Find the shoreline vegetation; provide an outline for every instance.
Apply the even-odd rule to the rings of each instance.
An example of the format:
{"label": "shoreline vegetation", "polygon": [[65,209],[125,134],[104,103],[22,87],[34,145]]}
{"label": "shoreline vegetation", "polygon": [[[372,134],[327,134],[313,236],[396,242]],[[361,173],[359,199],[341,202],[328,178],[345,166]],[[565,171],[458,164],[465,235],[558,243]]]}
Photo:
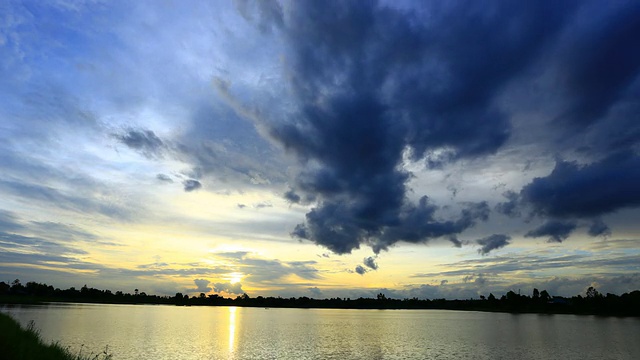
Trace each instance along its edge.
{"label": "shoreline vegetation", "polygon": [[96,353],[83,354],[82,349],[76,354],[56,342],[48,345],[42,339],[39,331],[35,326],[33,320],[28,324],[26,328],[21,327],[17,321],[7,314],[0,313],[0,359],[13,360],[39,360],[43,359],[52,360],[110,360],[112,357],[107,348],[101,353]]}
{"label": "shoreline vegetation", "polygon": [[640,289],[620,295],[608,293],[604,295],[591,286],[584,295],[569,297],[552,296],[545,290],[534,289],[531,296],[523,295],[510,291],[499,298],[491,294],[474,299],[457,300],[408,298],[402,299],[388,298],[384,293],[380,293],[374,298],[343,298],[317,299],[306,297],[291,298],[273,297],[251,297],[246,293],[234,298],[226,298],[216,294],[191,296],[177,292],[175,296],[148,295],[135,289],[133,294],[120,291],[101,290],[84,286],[79,291],[73,287],[64,290],[45,284],[29,282],[24,285],[17,279],[9,284],[0,281],[0,304],[17,304],[34,305],[52,302],[98,303],[111,304],[147,304],[189,306],[227,306],[281,308],[324,308],[347,309],[433,309],[523,313],[564,314],[627,316],[640,316]]}

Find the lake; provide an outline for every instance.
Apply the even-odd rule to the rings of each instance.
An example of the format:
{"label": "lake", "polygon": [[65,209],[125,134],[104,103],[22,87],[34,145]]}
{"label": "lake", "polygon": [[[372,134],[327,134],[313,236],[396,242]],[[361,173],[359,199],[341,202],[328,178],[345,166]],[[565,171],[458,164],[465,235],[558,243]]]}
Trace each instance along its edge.
{"label": "lake", "polygon": [[54,303],[38,306],[0,306],[0,311],[11,315],[25,326],[32,319],[46,341],[58,341],[76,351],[101,352],[107,345],[115,360],[138,359],[428,359],[617,359],[640,359],[640,318],[627,318],[563,315],[515,314],[438,310],[372,310],[211,307],[189,307],[150,305],[122,305]]}

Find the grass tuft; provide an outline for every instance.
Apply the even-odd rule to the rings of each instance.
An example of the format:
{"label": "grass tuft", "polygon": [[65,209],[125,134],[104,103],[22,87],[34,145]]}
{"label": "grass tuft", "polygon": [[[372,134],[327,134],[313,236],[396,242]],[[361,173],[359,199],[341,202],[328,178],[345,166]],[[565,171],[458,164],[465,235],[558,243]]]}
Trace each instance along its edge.
{"label": "grass tuft", "polygon": [[0,360],[39,360],[43,359],[56,360],[111,360],[113,355],[108,352],[108,346],[103,352],[86,354],[82,353],[83,347],[75,354],[65,347],[56,342],[48,345],[44,343],[40,335],[40,331],[36,327],[34,322],[30,321],[24,330],[17,321],[6,314],[0,313],[0,350]]}

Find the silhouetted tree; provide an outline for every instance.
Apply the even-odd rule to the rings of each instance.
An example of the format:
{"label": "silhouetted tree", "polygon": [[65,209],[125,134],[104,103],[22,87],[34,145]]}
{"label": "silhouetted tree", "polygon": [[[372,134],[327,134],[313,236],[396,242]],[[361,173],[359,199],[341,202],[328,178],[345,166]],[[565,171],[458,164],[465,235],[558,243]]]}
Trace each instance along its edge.
{"label": "silhouetted tree", "polygon": [[539,290],[536,288],[534,288],[533,291],[532,297],[533,299],[538,300],[540,296]]}
{"label": "silhouetted tree", "polygon": [[10,289],[10,285],[5,283],[6,282],[0,282],[0,295],[6,294],[8,293]]}
{"label": "silhouetted tree", "polygon": [[590,299],[601,297],[601,294],[592,286],[588,288],[586,292],[586,297]]}
{"label": "silhouetted tree", "polygon": [[541,300],[545,301],[549,301],[551,298],[550,294],[546,291],[548,290],[543,290],[540,294],[540,296]]}
{"label": "silhouetted tree", "polygon": [[21,283],[19,279],[15,279],[12,283],[11,288],[11,292],[15,294],[23,293],[24,291],[24,287]]}

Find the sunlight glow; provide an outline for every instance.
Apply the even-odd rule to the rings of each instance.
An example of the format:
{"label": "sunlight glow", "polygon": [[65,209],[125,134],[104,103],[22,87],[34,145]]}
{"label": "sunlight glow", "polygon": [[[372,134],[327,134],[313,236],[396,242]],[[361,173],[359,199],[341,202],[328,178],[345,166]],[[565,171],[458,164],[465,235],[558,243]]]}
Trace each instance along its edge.
{"label": "sunlight glow", "polygon": [[231,272],[229,281],[232,285],[233,284],[240,282],[242,280],[243,274],[236,272],[232,273]]}

